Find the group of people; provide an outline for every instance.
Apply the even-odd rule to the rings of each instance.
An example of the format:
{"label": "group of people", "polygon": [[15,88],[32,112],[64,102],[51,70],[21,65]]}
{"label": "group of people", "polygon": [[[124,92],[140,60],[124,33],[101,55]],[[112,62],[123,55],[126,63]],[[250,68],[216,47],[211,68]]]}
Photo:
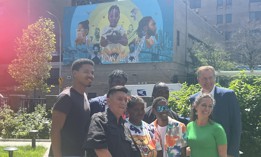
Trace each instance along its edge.
{"label": "group of people", "polygon": [[152,103],[148,108],[144,100],[140,96],[130,95],[125,85],[128,79],[126,73],[121,70],[115,70],[110,73],[108,82],[109,86],[108,92],[104,95],[88,100],[86,93],[86,87],[90,86],[94,78],[94,64],[92,60],[86,59],[78,59],[72,65],[73,84],[60,93],[56,102],[53,108],[52,118],[51,137],[52,142],[49,157],[116,157],[184,157],[188,156],[195,157],[239,157],[239,152],[241,125],[240,110],[235,93],[231,90],[215,86],[215,69],[210,66],[203,66],[197,69],[197,76],[198,82],[202,88],[199,92],[191,96],[189,99],[191,103],[191,114],[190,121],[181,117],[168,106],[169,91],[168,86],[163,82],[156,83],[153,89],[152,98]]}

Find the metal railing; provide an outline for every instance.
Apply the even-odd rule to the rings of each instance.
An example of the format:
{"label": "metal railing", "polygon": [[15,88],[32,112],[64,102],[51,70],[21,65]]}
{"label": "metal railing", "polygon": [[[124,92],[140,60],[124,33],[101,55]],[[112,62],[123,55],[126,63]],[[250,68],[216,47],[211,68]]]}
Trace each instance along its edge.
{"label": "metal railing", "polygon": [[22,109],[26,109],[27,112],[33,112],[35,107],[39,104],[42,105],[46,104],[46,98],[21,98],[21,107]]}
{"label": "metal railing", "polygon": [[0,105],[3,105],[8,103],[8,97],[1,97],[0,100]]}

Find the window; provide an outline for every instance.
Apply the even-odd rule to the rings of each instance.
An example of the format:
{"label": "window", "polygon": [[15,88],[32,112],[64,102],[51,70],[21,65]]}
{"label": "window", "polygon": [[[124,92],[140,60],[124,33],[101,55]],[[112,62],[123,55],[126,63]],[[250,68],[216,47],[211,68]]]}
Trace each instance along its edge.
{"label": "window", "polygon": [[251,2],[261,2],[261,0],[249,0],[251,4]]}
{"label": "window", "polygon": [[222,7],[223,5],[223,0],[217,0],[217,7]]}
{"label": "window", "polygon": [[72,6],[74,6],[85,5],[90,4],[89,0],[73,0],[72,2]]}
{"label": "window", "polygon": [[261,11],[252,11],[254,12],[249,12],[249,20],[252,21],[261,21]]}
{"label": "window", "polygon": [[201,0],[190,0],[190,8],[193,9],[197,8],[201,8]]}
{"label": "window", "polygon": [[232,21],[232,14],[226,14],[226,23],[231,23]]}
{"label": "window", "polygon": [[226,6],[231,6],[232,4],[232,0],[226,0]]}
{"label": "window", "polygon": [[223,15],[217,15],[217,24],[223,24]]}
{"label": "window", "polygon": [[181,32],[177,31],[177,46],[181,45],[180,44],[180,33]]}
{"label": "window", "polygon": [[232,35],[232,32],[228,31],[226,32],[225,33],[225,40],[230,40]]}

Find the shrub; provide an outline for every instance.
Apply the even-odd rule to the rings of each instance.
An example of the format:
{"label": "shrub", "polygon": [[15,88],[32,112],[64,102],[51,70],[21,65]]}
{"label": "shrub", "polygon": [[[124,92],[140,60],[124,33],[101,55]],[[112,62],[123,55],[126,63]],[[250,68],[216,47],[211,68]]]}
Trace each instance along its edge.
{"label": "shrub", "polygon": [[15,114],[6,104],[3,108],[2,106],[0,112],[0,117],[4,117],[5,118],[1,118],[0,125],[1,132],[1,136],[5,138],[30,138],[29,131],[32,130],[38,130],[38,138],[49,138],[50,123],[50,119],[47,118],[48,112],[47,114],[45,105],[38,105],[35,107],[35,111],[30,113],[26,113],[25,111],[21,110]]}
{"label": "shrub", "polygon": [[170,93],[169,104],[172,107],[173,111],[177,112],[180,116],[185,117],[189,117],[190,111],[190,106],[191,106],[189,102],[189,97],[193,94],[197,93],[200,89],[200,88],[199,84],[193,85],[188,85],[187,83],[183,83],[182,86],[182,88],[178,91],[174,91]]}
{"label": "shrub", "polygon": [[241,74],[239,78],[232,81],[230,85],[230,88],[234,90],[237,96],[239,104],[240,104],[241,111],[242,125],[241,146],[241,151],[243,151],[244,155],[248,157],[261,156],[261,153],[259,149],[261,148],[261,113],[260,115],[261,109],[261,79],[260,77],[250,76],[246,76],[245,74]]}
{"label": "shrub", "polygon": [[4,105],[0,107],[0,136],[6,138],[6,137],[10,137],[12,136],[12,132],[14,128],[15,128],[18,123],[14,118],[16,114],[14,112],[8,105],[4,104]]}

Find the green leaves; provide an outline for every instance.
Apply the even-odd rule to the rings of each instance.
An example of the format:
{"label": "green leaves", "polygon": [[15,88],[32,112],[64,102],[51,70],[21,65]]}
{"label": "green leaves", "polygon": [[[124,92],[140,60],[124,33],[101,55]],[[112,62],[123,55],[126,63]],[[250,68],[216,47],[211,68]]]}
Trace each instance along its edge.
{"label": "green leaves", "polygon": [[[261,146],[261,112],[261,78],[256,76],[247,76],[243,73],[242,73],[239,78],[232,81],[230,85],[230,88],[234,90],[237,96],[240,105],[242,117],[243,130],[242,134],[241,143],[241,147],[243,152],[248,152],[248,156],[253,156],[257,155],[260,151],[259,149]],[[255,147],[252,146],[254,145]]]}
{"label": "green leaves", "polygon": [[191,106],[189,102],[189,97],[194,94],[198,92],[200,89],[200,88],[199,84],[187,86],[189,85],[187,83],[183,83],[182,86],[182,88],[178,91],[171,92],[169,100],[169,104],[171,105],[172,109],[180,115],[184,117],[189,117],[190,111],[190,106]]}
{"label": "green leaves", "polygon": [[29,131],[32,130],[37,130],[39,131],[38,136],[40,138],[49,138],[50,122],[50,118],[48,118],[48,115],[46,111],[46,107],[42,105],[38,105],[35,107],[35,111],[31,113],[27,113],[21,110],[17,113],[13,112],[8,105],[3,105],[5,106],[0,107],[0,118],[1,116],[0,123],[0,136],[4,138],[30,138]]}
{"label": "green leaves", "polygon": [[8,70],[9,74],[19,83],[19,89],[25,91],[32,91],[36,89],[39,89],[44,91],[48,91],[50,87],[46,83],[46,81],[50,76],[49,72],[51,68],[50,62],[52,58],[52,53],[55,52],[55,43],[56,43],[54,31],[54,22],[47,18],[40,18],[35,24],[29,25],[27,29],[23,30],[23,35],[16,40],[17,45],[16,48],[17,54],[17,58],[13,60],[11,64],[9,65]]}

